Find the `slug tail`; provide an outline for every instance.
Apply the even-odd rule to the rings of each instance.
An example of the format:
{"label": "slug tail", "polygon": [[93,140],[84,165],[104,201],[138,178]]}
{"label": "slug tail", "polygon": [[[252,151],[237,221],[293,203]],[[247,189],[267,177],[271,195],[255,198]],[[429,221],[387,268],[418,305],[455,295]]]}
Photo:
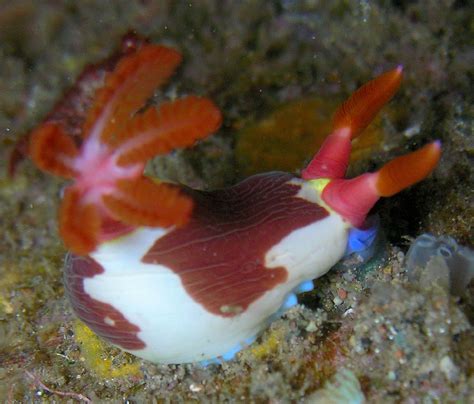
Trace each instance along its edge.
{"label": "slug tail", "polygon": [[162,104],[158,109],[150,108],[142,114],[136,115],[117,137],[117,153],[119,157],[117,161],[119,165],[124,166],[144,162],[157,155],[167,153],[177,148],[188,147],[216,131],[221,126],[222,118],[219,110],[209,99],[193,96]]}
{"label": "slug tail", "polygon": [[73,167],[73,163],[79,152],[73,140],[65,133],[61,127],[56,124],[47,123],[32,132],[29,142],[29,152],[34,163],[42,170],[54,175],[61,176],[67,178],[74,178],[76,173]]}
{"label": "slug tail", "polygon": [[105,84],[96,94],[93,106],[89,112],[82,131],[84,138],[93,133],[104,143],[114,144],[114,138],[132,116],[138,111],[153,94],[156,88],[169,79],[181,61],[181,54],[173,49],[162,46],[152,45],[143,45],[138,52],[126,56],[118,64],[114,71],[106,76]]}

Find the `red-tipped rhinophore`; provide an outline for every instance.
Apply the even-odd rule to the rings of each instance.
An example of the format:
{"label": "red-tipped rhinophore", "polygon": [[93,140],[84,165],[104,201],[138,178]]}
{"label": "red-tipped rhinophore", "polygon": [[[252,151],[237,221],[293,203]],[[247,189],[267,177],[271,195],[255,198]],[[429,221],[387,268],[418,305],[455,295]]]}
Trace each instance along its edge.
{"label": "red-tipped rhinophore", "polygon": [[398,89],[401,82],[403,68],[400,66],[379,76],[361,87],[338,108],[333,119],[333,131],[325,141],[318,152],[302,173],[302,178],[306,179],[329,178],[344,178],[349,161],[351,149],[351,140],[357,137],[367,126],[384,105],[391,99]]}
{"label": "red-tipped rhinophore", "polygon": [[367,173],[353,179],[334,179],[326,186],[322,194],[323,200],[333,209],[356,227],[360,227],[364,222],[367,214],[381,196],[390,196],[420,181],[429,175],[436,166],[441,156],[441,145],[440,141],[435,141],[414,152],[396,158],[381,168],[377,173]]}
{"label": "red-tipped rhinophore", "polygon": [[401,156],[384,165],[378,172],[376,184],[377,191],[380,196],[387,197],[391,196],[427,177],[436,166],[441,156],[441,142],[437,140],[409,154]]}

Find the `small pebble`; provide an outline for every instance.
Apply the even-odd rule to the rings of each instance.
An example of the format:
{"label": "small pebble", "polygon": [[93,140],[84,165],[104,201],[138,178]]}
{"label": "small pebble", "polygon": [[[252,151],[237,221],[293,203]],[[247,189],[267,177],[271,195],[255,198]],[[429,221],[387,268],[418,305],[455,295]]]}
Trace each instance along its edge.
{"label": "small pebble", "polygon": [[350,282],[354,281],[355,277],[354,273],[352,271],[348,271],[343,274],[343,279],[348,282]]}
{"label": "small pebble", "polygon": [[444,373],[446,377],[449,381],[454,382],[458,380],[459,374],[459,370],[458,368],[453,362],[449,356],[444,356],[441,360],[439,364],[439,366],[440,370]]}
{"label": "small pebble", "polygon": [[345,300],[347,297],[347,291],[344,289],[340,288],[338,291],[338,295],[340,299]]}
{"label": "small pebble", "polygon": [[396,379],[396,373],[393,371],[389,371],[387,375],[387,379],[391,381],[395,381]]}
{"label": "small pebble", "polygon": [[398,349],[400,350],[395,351],[395,357],[400,360],[402,360],[404,357],[405,356],[403,350]]}
{"label": "small pebble", "polygon": [[200,392],[203,388],[204,387],[200,384],[196,383],[191,383],[189,387],[189,389],[193,392]]}
{"label": "small pebble", "polygon": [[317,331],[318,328],[314,321],[310,321],[307,326],[305,330],[308,332],[313,332]]}

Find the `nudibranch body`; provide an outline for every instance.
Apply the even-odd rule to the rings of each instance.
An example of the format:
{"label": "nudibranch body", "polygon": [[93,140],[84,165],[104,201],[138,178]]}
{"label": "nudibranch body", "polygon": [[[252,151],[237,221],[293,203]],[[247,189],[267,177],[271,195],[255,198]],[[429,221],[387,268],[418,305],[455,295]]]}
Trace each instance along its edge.
{"label": "nudibranch body", "polygon": [[144,164],[152,157],[179,147],[186,147],[216,131],[220,127],[221,115],[215,105],[207,99],[191,96],[141,111],[154,89],[170,76],[181,59],[179,53],[166,47],[144,44],[137,51],[126,55],[106,78],[105,85],[97,93],[82,130],[82,144],[78,148],[58,122],[46,122],[31,134],[30,155],[40,169],[75,180],[65,191],[59,217],[60,234],[72,254],[68,257],[65,272],[65,288],[77,315],[100,336],[125,350],[154,362],[167,363],[205,362],[219,357],[228,359],[257,336],[273,318],[296,302],[295,293],[313,289],[311,280],[324,274],[347,253],[370,241],[373,231],[364,227],[366,215],[380,196],[389,196],[426,177],[436,165],[440,155],[440,144],[434,142],[413,153],[397,158],[375,173],[367,173],[353,179],[344,179],[350,153],[351,139],[358,135],[396,91],[401,81],[401,67],[386,73],[361,88],[339,108],[335,116],[333,132],[299,178],[287,173],[274,172],[252,176],[229,188],[210,191],[201,191],[153,180],[143,175]]}

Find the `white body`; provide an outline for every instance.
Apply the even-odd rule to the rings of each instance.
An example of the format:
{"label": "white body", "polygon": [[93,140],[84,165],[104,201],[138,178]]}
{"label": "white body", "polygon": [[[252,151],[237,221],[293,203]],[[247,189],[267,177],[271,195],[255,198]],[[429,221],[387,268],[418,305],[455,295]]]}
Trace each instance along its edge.
{"label": "white body", "polygon": [[[269,317],[279,310],[289,293],[304,281],[322,276],[343,256],[346,248],[349,226],[338,214],[331,212],[330,216],[292,232],[267,252],[265,265],[269,268],[284,267],[288,270],[288,279],[256,300],[243,312],[232,317],[224,317],[211,313],[191,298],[183,287],[179,276],[163,265],[147,264],[140,261],[156,240],[166,234],[166,230],[142,228],[122,238],[104,244],[90,256],[103,266],[104,272],[91,278],[84,278],[84,289],[93,299],[110,304],[124,315],[127,320],[141,329],[137,336],[147,345],[144,349],[129,352],[148,360],[161,363],[181,363],[201,361],[220,356],[247,340],[257,335],[267,326]],[[299,196],[314,202],[319,201],[319,194],[309,183],[303,183]],[[104,318],[105,322],[113,320]]]}

